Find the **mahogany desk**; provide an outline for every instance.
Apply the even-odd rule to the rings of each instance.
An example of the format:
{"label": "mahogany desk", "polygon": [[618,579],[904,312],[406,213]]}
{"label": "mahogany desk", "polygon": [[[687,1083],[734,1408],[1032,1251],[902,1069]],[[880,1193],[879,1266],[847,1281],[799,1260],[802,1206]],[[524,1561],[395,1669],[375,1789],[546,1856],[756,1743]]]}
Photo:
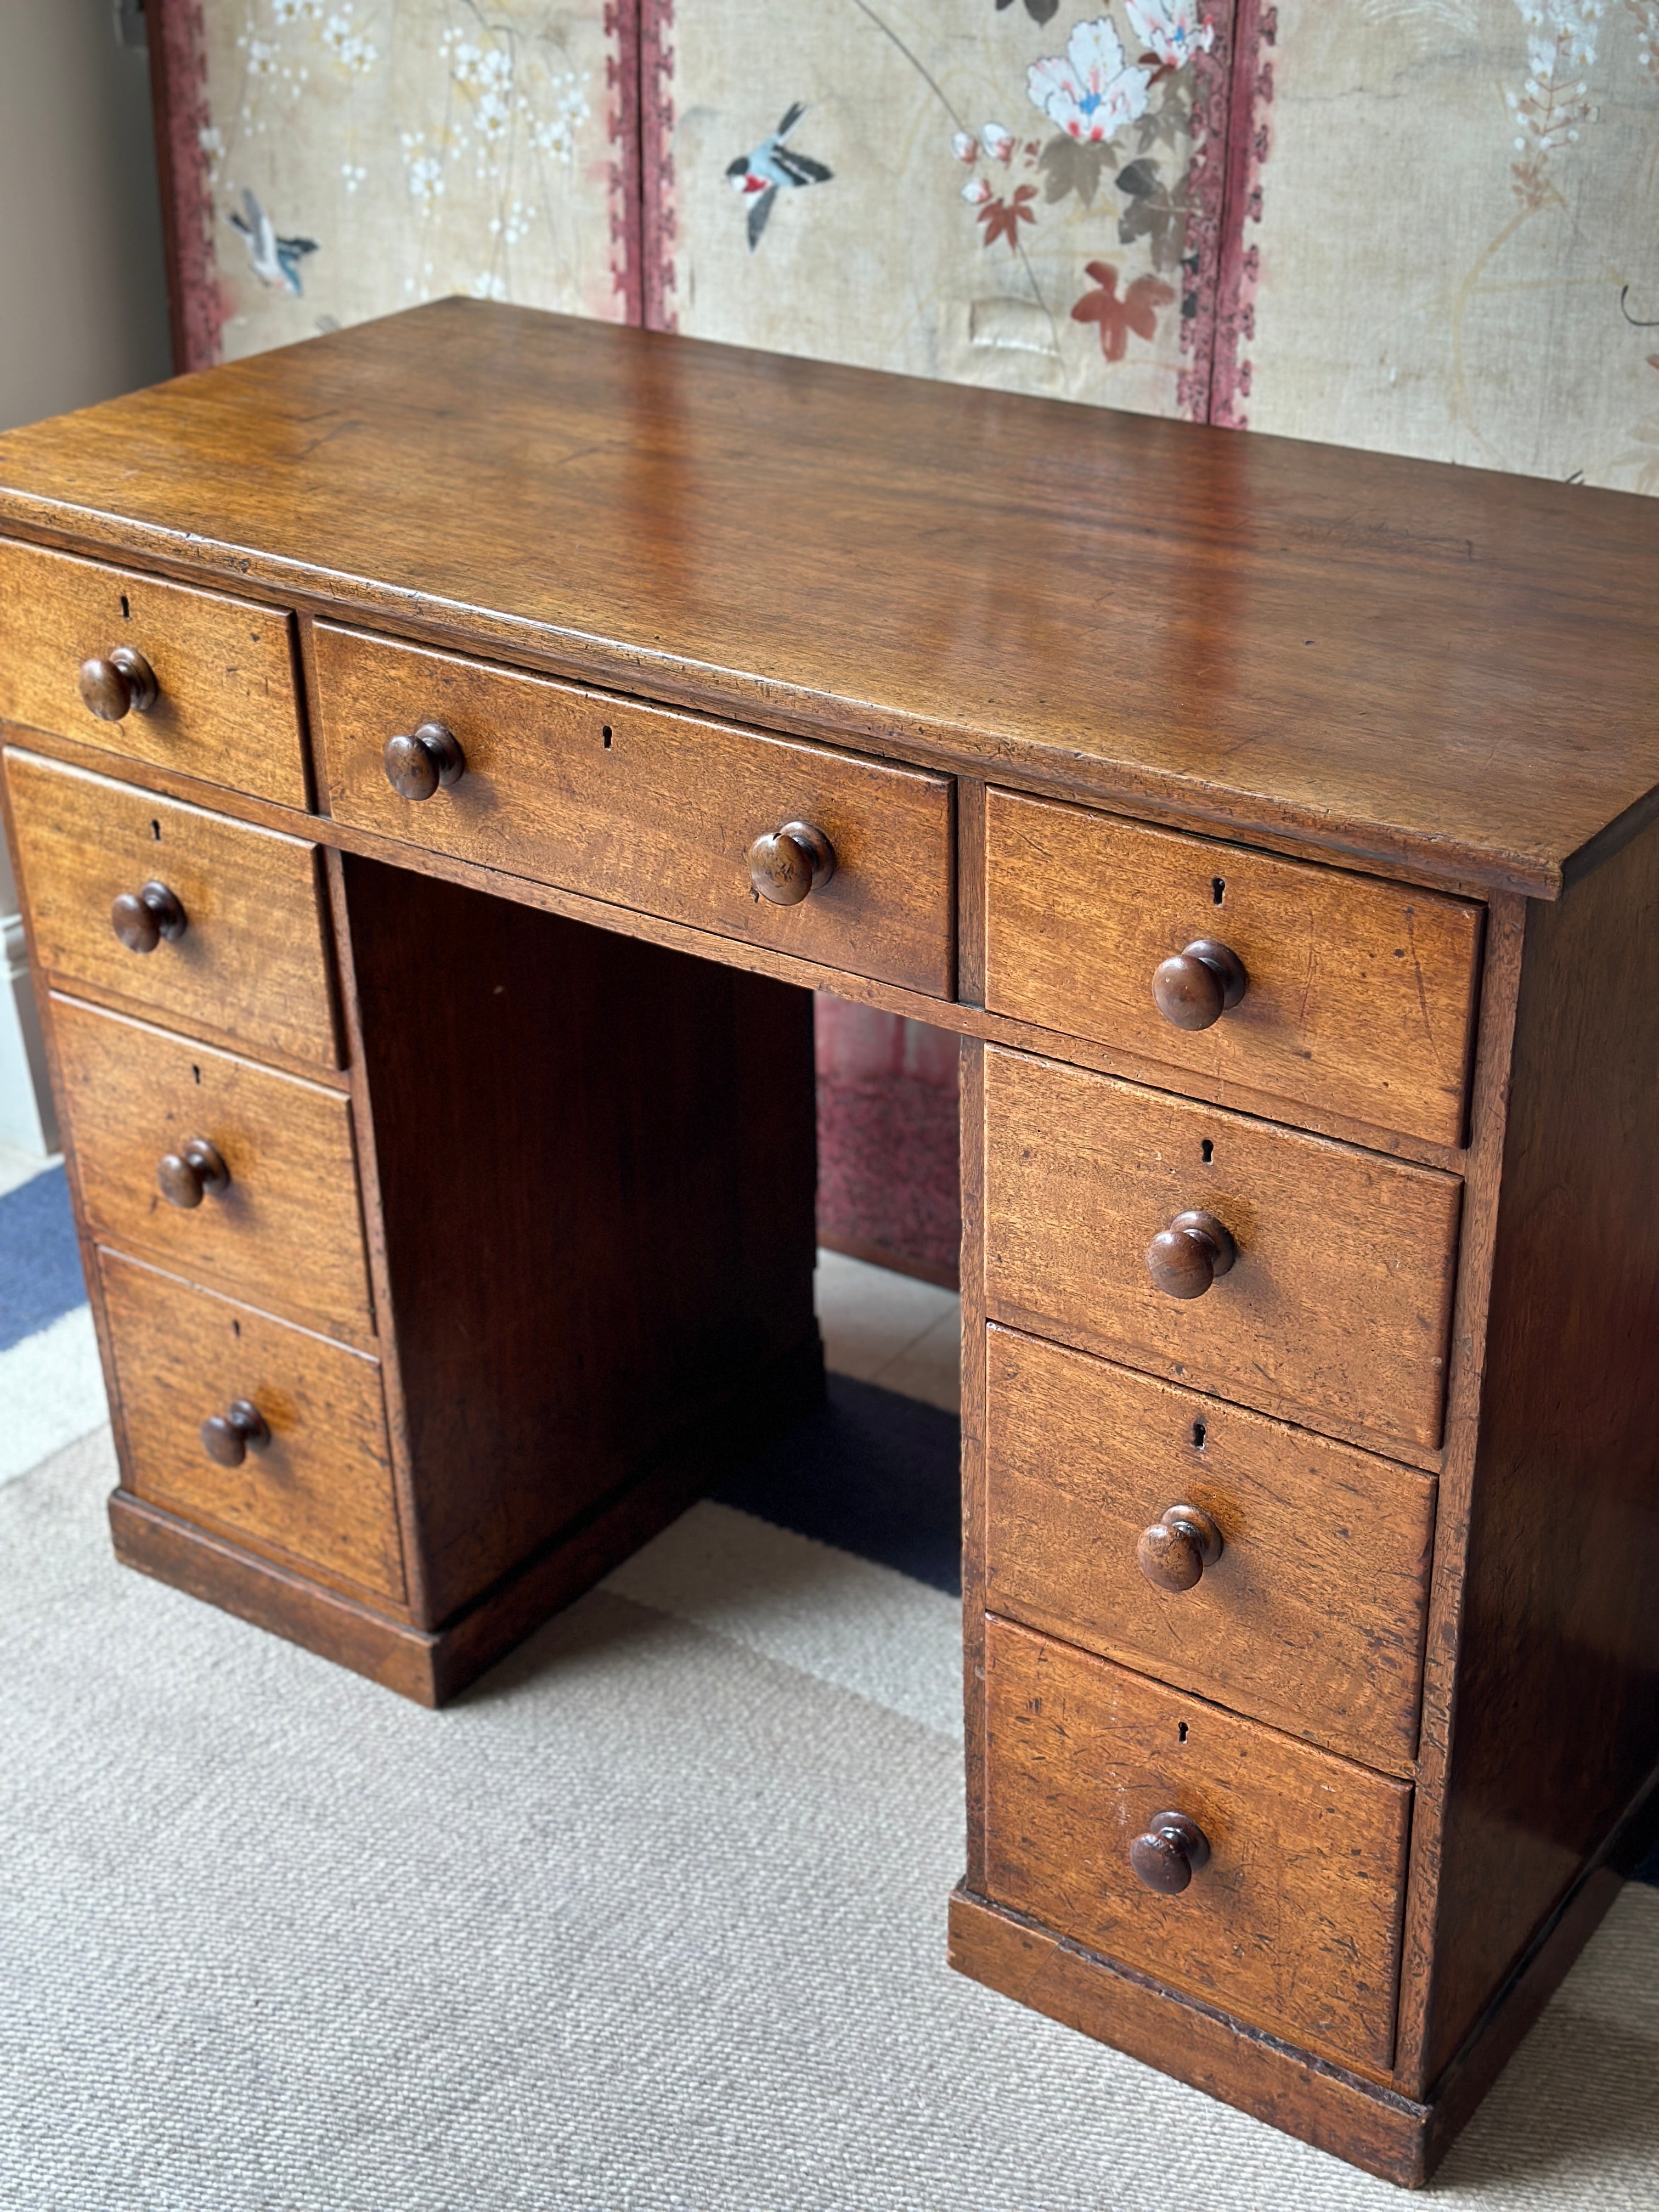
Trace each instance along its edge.
{"label": "mahogany desk", "polygon": [[1659,506],[1633,498],[888,378],[480,305],[447,301],[0,439],[0,684],[8,801],[122,1462],[111,1511],[120,1557],[419,1699],[446,1698],[679,1510],[714,1467],[790,1421],[817,1394],[810,986],[937,1022],[962,1036],[968,1871],[950,1911],[962,1970],[1382,2175],[1422,2179],[1602,1914],[1648,1820],[1659,1739]]}

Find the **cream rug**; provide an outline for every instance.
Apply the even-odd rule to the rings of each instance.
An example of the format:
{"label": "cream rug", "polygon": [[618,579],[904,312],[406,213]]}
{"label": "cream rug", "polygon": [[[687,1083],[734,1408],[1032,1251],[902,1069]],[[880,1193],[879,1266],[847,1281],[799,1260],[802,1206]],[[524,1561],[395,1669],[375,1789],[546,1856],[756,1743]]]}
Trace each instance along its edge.
{"label": "cream rug", "polygon": [[[943,1966],[945,1899],[962,1859],[953,1601],[824,1547],[702,1506],[445,1714],[429,1715],[112,1564],[102,1520],[112,1459],[103,1431],[0,1490],[0,2203],[9,2212],[1334,2212],[1401,2204],[1399,2194],[950,1974]],[[1659,1891],[1631,1888],[1452,2156],[1431,2195],[1446,2207],[1653,2209],[1659,2194]]]}

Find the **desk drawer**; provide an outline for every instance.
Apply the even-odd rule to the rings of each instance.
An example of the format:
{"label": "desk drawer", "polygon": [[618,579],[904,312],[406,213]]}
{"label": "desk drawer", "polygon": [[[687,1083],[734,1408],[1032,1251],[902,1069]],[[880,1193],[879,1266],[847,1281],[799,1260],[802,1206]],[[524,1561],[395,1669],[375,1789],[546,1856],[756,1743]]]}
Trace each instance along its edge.
{"label": "desk drawer", "polygon": [[[1414,1760],[1436,1488],[1432,1477],[1076,1352],[993,1327],[988,1337],[987,1573],[989,1606],[1346,1754],[1397,1770]],[[1206,1516],[1221,1543],[1212,1560],[1192,1547],[1139,1564],[1143,1536],[1178,1505]]]}
{"label": "desk drawer", "polygon": [[[1124,1363],[1343,1435],[1355,1430],[1429,1451],[1439,1446],[1461,1187],[1456,1177],[1084,1072],[991,1048],[986,1068],[986,1285],[992,1318],[1079,1340]],[[1234,1264],[1198,1294],[1176,1297],[1153,1287],[1147,1256],[1152,1241],[1188,1212],[1218,1220],[1237,1245]],[[1183,1231],[1179,1256],[1199,1256]]]}
{"label": "desk drawer", "polygon": [[[88,1226],[101,1239],[152,1258],[169,1269],[236,1297],[252,1298],[329,1333],[367,1343],[373,1331],[349,1100],[340,1092],[274,1072],[118,1016],[54,996],[52,1025],[82,1203]],[[222,1182],[210,1157],[191,1174],[186,1148],[205,1143],[223,1166]]]}
{"label": "desk drawer", "polygon": [[[297,808],[307,804],[295,690],[291,617],[273,609],[18,544],[0,542],[0,720],[38,728]],[[119,720],[100,720],[81,693],[82,665],[119,650],[137,653],[153,672],[156,689],[153,704],[125,706],[119,685],[106,685],[100,702]]]}
{"label": "desk drawer", "polygon": [[[987,1006],[1008,1016],[1282,1097],[1295,1104],[1450,1146],[1462,1143],[1483,909],[1467,902],[994,790],[987,793]],[[1244,995],[1203,1029],[1184,1030],[1164,1017],[1152,994],[1159,965],[1204,939],[1225,943],[1244,969]]]}
{"label": "desk drawer", "polygon": [[[242,1042],[332,1066],[337,1055],[321,903],[319,855],[312,843],[242,823],[9,749],[5,762],[37,956],[51,976],[134,1000],[190,1029],[206,1028]],[[182,931],[157,936],[147,954],[132,950],[115,933],[111,908],[118,896],[134,897],[150,884],[161,884],[183,912]]]}
{"label": "desk drawer", "polygon": [[[378,1362],[104,1250],[99,1262],[119,1389],[131,1489],[136,1494],[183,1517],[315,1565],[364,1589],[402,1600],[404,1583]],[[269,1433],[231,1468],[210,1457],[200,1431],[205,1419],[224,1416],[238,1401],[255,1407]]]}
{"label": "desk drawer", "polygon": [[[988,1626],[987,1883],[990,1895],[1083,1945],[1286,2038],[1382,2073],[1391,2064],[1410,1788],[994,1618]],[[1194,1822],[1209,1851],[1193,1850],[1189,1885],[1172,1894],[1147,1888],[1131,1866],[1131,1847],[1168,1811]]]}
{"label": "desk drawer", "polygon": [[[314,635],[330,809],[338,821],[626,907],[942,998],[953,993],[951,787],[949,780],[627,702],[319,624]],[[797,904],[778,907],[752,892],[745,856],[753,841],[794,820],[816,827],[834,847],[835,873]],[[387,739],[429,720],[444,724],[462,749],[465,773],[416,804],[390,786],[381,755]]]}

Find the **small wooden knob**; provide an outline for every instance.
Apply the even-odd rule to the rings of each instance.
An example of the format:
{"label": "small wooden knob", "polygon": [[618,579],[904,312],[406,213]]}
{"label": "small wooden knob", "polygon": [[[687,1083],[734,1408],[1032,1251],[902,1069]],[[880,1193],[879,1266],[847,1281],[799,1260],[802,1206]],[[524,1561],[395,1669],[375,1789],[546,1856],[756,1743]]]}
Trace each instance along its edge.
{"label": "small wooden knob", "polygon": [[1143,1532],[1137,1544],[1136,1560],[1146,1579],[1156,1589],[1176,1595],[1196,1586],[1206,1566],[1213,1565],[1224,1548],[1221,1534],[1212,1519],[1200,1509],[1182,1504],[1166,1509],[1158,1522]]}
{"label": "small wooden knob", "polygon": [[1245,995],[1249,980],[1243,963],[1227,945],[1206,938],[1188,944],[1180,954],[1164,960],[1155,971],[1152,986],[1154,1000],[1163,1018],[1181,1030],[1198,1031],[1214,1024],[1224,1012],[1237,1006]]}
{"label": "small wooden knob", "polygon": [[1208,1863],[1211,1847],[1201,1828],[1188,1815],[1172,1811],[1155,1814],[1147,1831],[1135,1838],[1129,1847],[1130,1865],[1137,1878],[1148,1889],[1165,1895],[1179,1894],[1189,1886],[1194,1872]]}
{"label": "small wooden knob", "polygon": [[160,690],[153,671],[144,656],[131,647],[117,647],[106,657],[89,658],[80,665],[77,685],[83,702],[97,720],[118,723],[130,712],[148,713],[155,705]]}
{"label": "small wooden knob", "polygon": [[198,1434],[208,1456],[224,1468],[234,1468],[242,1464],[249,1449],[261,1449],[270,1443],[270,1431],[257,1407],[245,1398],[234,1401],[223,1414],[212,1414],[202,1422]]}
{"label": "small wooden knob", "polygon": [[832,878],[836,865],[835,851],[828,837],[811,825],[793,820],[757,838],[748,850],[747,860],[750,882],[756,893],[773,903],[786,907],[799,903]]}
{"label": "small wooden knob", "polygon": [[1234,1263],[1237,1250],[1230,1232],[1215,1216],[1202,1211],[1182,1212],[1154,1238],[1146,1255],[1147,1268],[1154,1288],[1176,1299],[1191,1299],[1204,1295],[1216,1278],[1226,1273]]}
{"label": "small wooden knob", "polygon": [[392,735],[383,748],[383,762],[389,783],[400,796],[414,803],[430,799],[440,787],[453,786],[466,771],[463,749],[446,726],[429,720],[420,725],[411,735]]}
{"label": "small wooden knob", "polygon": [[175,1152],[166,1153],[158,1163],[157,1181],[162,1194],[172,1205],[184,1211],[198,1207],[205,1194],[220,1195],[230,1186],[231,1176],[221,1153],[210,1140],[191,1137]]}
{"label": "small wooden knob", "polygon": [[163,939],[172,941],[182,936],[187,926],[187,915],[179,898],[165,884],[153,880],[144,884],[137,893],[120,893],[111,904],[111,922],[116,934],[126,949],[143,955],[154,951]]}

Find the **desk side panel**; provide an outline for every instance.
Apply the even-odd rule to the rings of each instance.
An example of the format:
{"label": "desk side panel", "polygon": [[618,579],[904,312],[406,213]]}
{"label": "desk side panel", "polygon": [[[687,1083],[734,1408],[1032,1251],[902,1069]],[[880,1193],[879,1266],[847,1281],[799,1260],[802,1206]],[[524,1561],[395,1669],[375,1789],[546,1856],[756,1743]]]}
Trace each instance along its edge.
{"label": "desk side panel", "polygon": [[379,1180],[393,1339],[405,1408],[414,1544],[425,1569],[428,1626],[442,1625],[544,1547],[578,1540],[586,1523],[730,1408],[730,1458],[757,1447],[741,1412],[783,1361],[816,1354],[811,999],[809,993],[373,862],[347,858],[343,872]]}
{"label": "desk side panel", "polygon": [[1555,904],[1530,907],[1517,1014],[1450,1763],[1425,2075],[1431,2085],[1532,1936],[1632,1803],[1659,1759],[1659,1012],[1651,975],[1659,941],[1659,829],[1650,829]]}

